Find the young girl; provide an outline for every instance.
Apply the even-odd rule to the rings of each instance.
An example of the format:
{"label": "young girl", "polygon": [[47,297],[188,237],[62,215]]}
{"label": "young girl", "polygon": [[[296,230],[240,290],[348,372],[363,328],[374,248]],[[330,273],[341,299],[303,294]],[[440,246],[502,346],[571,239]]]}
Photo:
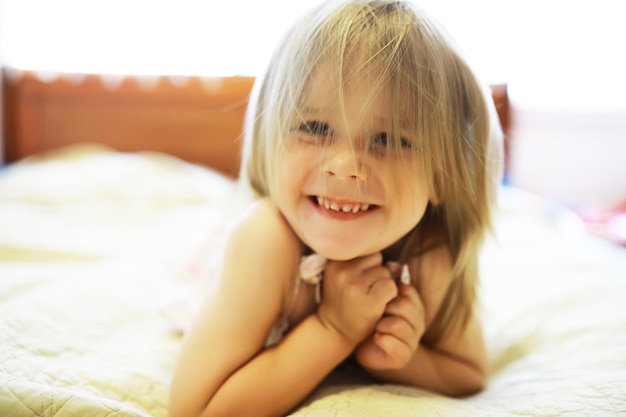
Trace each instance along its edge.
{"label": "young girl", "polygon": [[445,35],[425,14],[407,2],[387,0],[350,0],[323,4],[297,22],[284,39],[264,75],[255,86],[249,112],[242,178],[258,196],[233,227],[228,241],[221,274],[185,338],[171,388],[170,416],[250,416],[283,415],[300,403],[335,367],[350,358],[377,380],[410,385],[457,397],[474,393],[485,385],[486,356],[481,327],[474,309],[478,271],[478,249],[490,221],[490,208],[499,179],[500,149],[498,122],[487,94]]}

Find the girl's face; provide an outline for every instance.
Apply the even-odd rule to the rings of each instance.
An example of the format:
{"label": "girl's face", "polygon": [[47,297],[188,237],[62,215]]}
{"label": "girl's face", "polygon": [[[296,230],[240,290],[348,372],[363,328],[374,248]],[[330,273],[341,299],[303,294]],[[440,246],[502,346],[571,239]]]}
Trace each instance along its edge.
{"label": "girl's face", "polygon": [[[390,246],[414,228],[423,216],[429,199],[425,176],[414,174],[419,171],[410,149],[417,139],[403,134],[402,151],[406,157],[401,159],[387,150],[389,104],[386,94],[381,94],[370,100],[370,89],[365,83],[358,84],[345,91],[343,110],[338,102],[331,102],[328,98],[337,96],[323,69],[313,79],[309,88],[310,97],[303,114],[303,118],[292,126],[278,169],[278,182],[274,197],[279,209],[301,240],[315,252],[329,259],[346,260],[380,251]],[[395,164],[406,164],[406,173],[392,168]]]}

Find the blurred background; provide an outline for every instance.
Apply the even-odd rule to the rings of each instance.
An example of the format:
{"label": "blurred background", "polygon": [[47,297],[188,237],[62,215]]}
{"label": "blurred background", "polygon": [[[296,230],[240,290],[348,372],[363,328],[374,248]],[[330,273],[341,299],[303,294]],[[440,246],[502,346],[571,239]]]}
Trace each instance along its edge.
{"label": "blurred background", "polygon": [[[510,160],[508,180],[512,185],[554,198],[571,206],[613,208],[626,202],[626,62],[623,43],[626,39],[623,6],[617,1],[528,0],[523,2],[500,0],[421,0],[421,4],[449,30],[485,83],[507,83],[511,103]],[[241,0],[235,1],[145,0],[0,0],[0,65],[9,68],[36,71],[44,78],[57,72],[115,74],[224,76],[229,75],[256,75],[270,55],[273,47],[287,26],[317,0]]]}

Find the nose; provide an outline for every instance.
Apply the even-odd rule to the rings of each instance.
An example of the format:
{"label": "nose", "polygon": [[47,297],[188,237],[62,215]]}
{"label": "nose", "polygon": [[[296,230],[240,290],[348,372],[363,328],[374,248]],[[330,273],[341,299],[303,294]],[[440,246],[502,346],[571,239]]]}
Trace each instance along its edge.
{"label": "nose", "polygon": [[363,181],[367,179],[366,167],[360,150],[350,144],[348,140],[341,144],[336,144],[327,149],[327,154],[323,168],[323,173],[327,176],[333,176],[339,179],[349,179]]}

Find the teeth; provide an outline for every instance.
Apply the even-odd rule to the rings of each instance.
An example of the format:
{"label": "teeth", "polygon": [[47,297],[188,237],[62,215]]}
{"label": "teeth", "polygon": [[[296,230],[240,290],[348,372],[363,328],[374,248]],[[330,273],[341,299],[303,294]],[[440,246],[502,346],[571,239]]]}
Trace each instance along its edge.
{"label": "teeth", "polygon": [[350,213],[348,212],[357,213],[360,211],[366,211],[370,208],[370,204],[354,204],[356,205],[348,204],[344,204],[340,205],[339,203],[326,201],[323,197],[316,197],[317,204],[324,207],[328,210],[331,210],[339,212]]}

